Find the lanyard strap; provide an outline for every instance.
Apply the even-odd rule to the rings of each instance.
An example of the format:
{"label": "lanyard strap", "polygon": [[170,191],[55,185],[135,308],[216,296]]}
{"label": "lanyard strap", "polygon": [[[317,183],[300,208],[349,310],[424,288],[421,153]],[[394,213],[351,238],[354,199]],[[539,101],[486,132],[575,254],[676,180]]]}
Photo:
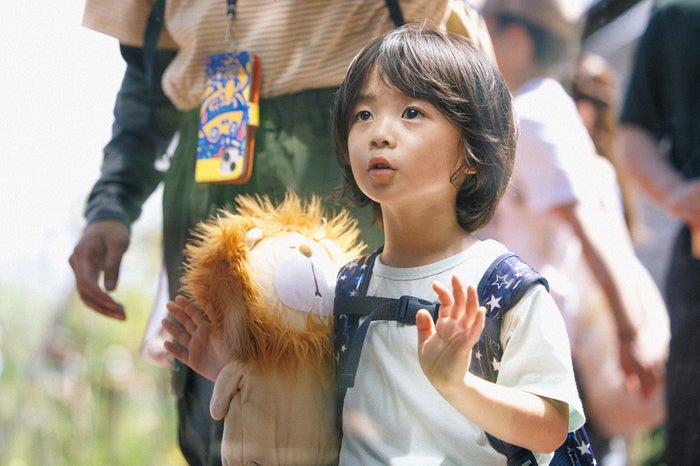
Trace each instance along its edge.
{"label": "lanyard strap", "polygon": [[228,17],[232,20],[235,16],[236,12],[236,8],[237,0],[227,0],[227,9],[226,13]]}
{"label": "lanyard strap", "polygon": [[391,19],[392,19],[396,27],[400,27],[404,24],[404,20],[400,6],[398,0],[385,0],[385,3],[389,11]]}
{"label": "lanyard strap", "polygon": [[234,40],[233,27],[233,22],[236,15],[236,10],[237,0],[227,0],[226,14],[229,19],[228,26],[226,30],[225,39],[225,44],[228,44],[232,51],[234,48],[233,44]]}

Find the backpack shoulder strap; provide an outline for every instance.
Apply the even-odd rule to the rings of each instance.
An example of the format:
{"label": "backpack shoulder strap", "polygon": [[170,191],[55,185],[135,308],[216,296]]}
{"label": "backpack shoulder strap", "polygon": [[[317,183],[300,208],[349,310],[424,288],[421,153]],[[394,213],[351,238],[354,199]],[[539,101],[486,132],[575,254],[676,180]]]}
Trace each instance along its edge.
{"label": "backpack shoulder strap", "polygon": [[[353,386],[365,336],[371,322],[377,320],[391,320],[415,325],[415,315],[419,309],[426,308],[436,320],[440,303],[403,295],[400,299],[366,296],[374,262],[382,248],[360,257],[343,266],[338,275],[334,305],[334,344],[341,391]],[[532,284],[539,282],[548,288],[546,280],[532,269],[515,254],[507,253],[497,258],[486,271],[477,288],[480,305],[487,307],[485,329],[472,354],[471,372],[495,383],[502,352],[500,341],[500,329],[501,319],[505,312],[521,299]],[[367,317],[360,326],[359,319]]]}
{"label": "backpack shoulder strap", "polygon": [[[535,271],[514,253],[506,253],[495,260],[484,275],[477,288],[480,304],[487,308],[487,316],[485,328],[479,341],[472,352],[472,362],[469,370],[487,380],[496,381],[502,355],[502,349],[500,343],[500,328],[503,315],[519,301],[533,284],[540,283],[549,291],[549,285],[545,278]],[[581,427],[576,431],[568,433],[567,439],[556,451],[550,463],[553,466],[592,466],[597,464],[585,428]],[[537,465],[536,460],[529,450],[502,441],[487,433],[488,440],[496,450],[507,457],[507,466],[522,465]]]}
{"label": "backpack shoulder strap", "polygon": [[336,296],[365,296],[366,294],[374,264],[376,257],[380,255],[383,248],[381,247],[369,253],[365,254],[356,258],[342,266],[338,273],[336,284]]}
{"label": "backpack shoulder strap", "polygon": [[[486,308],[485,327],[479,340],[472,351],[472,358],[469,371],[484,379],[496,383],[503,352],[500,340],[501,322],[505,313],[521,300],[529,288],[536,283],[542,283],[548,290],[548,284],[545,278],[538,274],[514,253],[504,253],[493,261],[484,274],[477,287],[477,291],[480,305]],[[508,466],[533,465],[538,464],[531,451],[502,441],[488,433],[485,433],[493,449],[506,456]]]}
{"label": "backpack shoulder strap", "polygon": [[[356,331],[361,317],[368,314],[378,305],[373,299],[367,299],[366,294],[375,260],[383,248],[378,248],[377,250],[354,259],[340,268],[337,276],[333,309],[334,317],[334,333],[333,337],[336,366],[340,378],[344,378],[340,374],[345,370],[347,354]],[[344,398],[345,390],[341,389]]]}
{"label": "backpack shoulder strap", "polygon": [[533,284],[540,283],[549,289],[546,279],[534,270],[517,255],[509,252],[503,254],[495,259],[486,271],[479,283],[477,289],[480,305],[486,307],[486,317],[485,326],[480,339],[472,352],[471,372],[487,380],[495,382],[497,378],[503,350],[500,343],[501,320],[505,313],[521,300],[524,295]]}
{"label": "backpack shoulder strap", "polygon": [[[346,389],[353,386],[365,338],[370,324],[376,320],[390,320],[404,323],[415,324],[415,316],[419,309],[427,309],[432,315],[437,316],[438,303],[424,300],[410,296],[403,296],[398,299],[366,296],[374,262],[381,252],[381,248],[372,253],[361,257],[343,266],[338,275],[333,311],[334,315],[334,346],[338,371],[338,383],[343,397]],[[366,317],[362,324],[358,323],[362,317]]]}

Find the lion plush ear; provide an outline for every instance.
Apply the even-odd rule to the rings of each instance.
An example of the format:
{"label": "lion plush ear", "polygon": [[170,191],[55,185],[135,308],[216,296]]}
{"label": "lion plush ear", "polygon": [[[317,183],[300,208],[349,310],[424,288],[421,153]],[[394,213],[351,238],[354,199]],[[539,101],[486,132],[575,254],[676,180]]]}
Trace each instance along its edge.
{"label": "lion plush ear", "polygon": [[252,250],[264,237],[263,231],[259,228],[253,228],[247,232],[245,236],[245,240],[248,250]]}

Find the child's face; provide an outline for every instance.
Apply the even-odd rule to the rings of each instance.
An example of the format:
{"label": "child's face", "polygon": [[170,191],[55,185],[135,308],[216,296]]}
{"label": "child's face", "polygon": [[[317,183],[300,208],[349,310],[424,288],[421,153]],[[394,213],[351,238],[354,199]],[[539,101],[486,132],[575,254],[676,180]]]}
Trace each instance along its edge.
{"label": "child's face", "polygon": [[449,181],[457,167],[460,151],[460,132],[431,102],[405,95],[393,87],[386,85],[373,70],[368,76],[360,92],[358,102],[352,110],[351,123],[348,139],[349,158],[354,177],[360,189],[371,199],[381,204],[383,208],[389,206],[406,206],[413,209],[437,205],[453,206],[458,188]]}

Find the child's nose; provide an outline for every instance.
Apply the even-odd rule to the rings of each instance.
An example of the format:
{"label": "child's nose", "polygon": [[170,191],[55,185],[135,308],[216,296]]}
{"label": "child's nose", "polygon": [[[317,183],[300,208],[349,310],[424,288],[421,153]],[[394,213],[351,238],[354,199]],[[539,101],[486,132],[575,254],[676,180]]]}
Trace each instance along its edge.
{"label": "child's nose", "polygon": [[372,136],[371,145],[378,147],[384,147],[393,146],[395,143],[395,139],[392,127],[393,123],[386,118],[375,120],[374,130]]}

